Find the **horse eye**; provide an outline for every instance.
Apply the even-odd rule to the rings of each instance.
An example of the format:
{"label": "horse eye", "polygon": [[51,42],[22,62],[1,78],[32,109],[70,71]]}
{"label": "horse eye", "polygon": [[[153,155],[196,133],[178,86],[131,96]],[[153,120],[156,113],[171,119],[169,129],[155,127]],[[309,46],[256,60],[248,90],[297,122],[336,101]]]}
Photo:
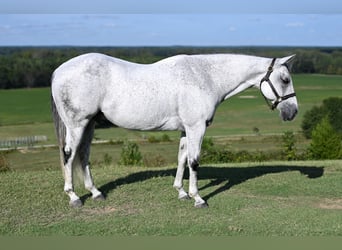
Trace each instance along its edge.
{"label": "horse eye", "polygon": [[289,84],[290,82],[290,78],[288,77],[282,77],[281,79],[285,84]]}

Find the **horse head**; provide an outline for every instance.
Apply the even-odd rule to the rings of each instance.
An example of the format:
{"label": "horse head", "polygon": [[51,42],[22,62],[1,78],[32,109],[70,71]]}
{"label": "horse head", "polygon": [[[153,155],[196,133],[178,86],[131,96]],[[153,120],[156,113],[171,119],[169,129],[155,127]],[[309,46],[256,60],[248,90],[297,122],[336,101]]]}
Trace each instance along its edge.
{"label": "horse head", "polygon": [[266,101],[269,106],[272,110],[277,109],[280,111],[280,116],[284,121],[288,121],[293,120],[296,115],[298,111],[298,105],[296,96],[293,85],[292,79],[290,73],[290,69],[295,55],[277,59],[275,57],[272,61],[269,67],[265,76],[261,79],[260,84],[260,90]]}

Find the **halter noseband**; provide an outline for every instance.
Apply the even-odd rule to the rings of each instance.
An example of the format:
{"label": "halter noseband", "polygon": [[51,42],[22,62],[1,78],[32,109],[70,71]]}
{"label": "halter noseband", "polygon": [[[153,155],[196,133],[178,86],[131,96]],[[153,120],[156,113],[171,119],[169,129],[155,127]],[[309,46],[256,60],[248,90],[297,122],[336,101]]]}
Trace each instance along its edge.
{"label": "halter noseband", "polygon": [[[267,104],[270,108],[272,110],[274,110],[278,105],[280,103],[285,100],[296,96],[295,92],[284,96],[280,96],[273,85],[270,79],[269,78],[271,74],[273,71],[273,67],[275,63],[276,59],[274,57],[271,63],[265,76],[261,79],[260,84],[260,91],[264,98]],[[265,83],[263,82],[267,82],[271,88],[273,92],[276,97],[276,100],[271,104],[267,98],[263,93],[261,90],[262,83]]]}

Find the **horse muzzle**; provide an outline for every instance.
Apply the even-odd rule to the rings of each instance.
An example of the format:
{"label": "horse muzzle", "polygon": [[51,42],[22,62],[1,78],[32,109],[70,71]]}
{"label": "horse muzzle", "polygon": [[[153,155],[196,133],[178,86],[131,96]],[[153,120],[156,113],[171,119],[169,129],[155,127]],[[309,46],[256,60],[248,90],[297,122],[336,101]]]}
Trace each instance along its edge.
{"label": "horse muzzle", "polygon": [[283,102],[279,104],[278,108],[280,111],[280,115],[283,121],[290,121],[294,119],[298,112],[298,108],[296,104],[293,103]]}

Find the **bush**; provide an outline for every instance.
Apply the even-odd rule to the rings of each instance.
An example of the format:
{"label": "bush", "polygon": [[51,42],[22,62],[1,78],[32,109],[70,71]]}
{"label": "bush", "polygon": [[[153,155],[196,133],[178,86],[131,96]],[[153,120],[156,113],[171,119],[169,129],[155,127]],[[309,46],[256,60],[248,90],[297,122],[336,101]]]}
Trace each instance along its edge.
{"label": "bush", "polygon": [[149,136],[147,140],[148,140],[149,143],[158,143],[161,141],[159,139],[152,135],[150,136]]}
{"label": "bush", "polygon": [[122,165],[137,165],[141,163],[142,157],[141,152],[140,154],[139,148],[137,143],[131,142],[126,141],[123,145],[120,157],[119,164]]}
{"label": "bush", "polygon": [[319,107],[315,106],[304,114],[303,120],[301,125],[304,135],[308,139],[310,140],[313,129],[321,122],[324,117],[327,117],[334,130],[335,130],[342,135],[342,98],[335,97],[331,97],[322,101],[324,102]]}
{"label": "bush", "polygon": [[331,97],[331,98],[326,99],[323,101],[323,105],[327,111],[328,119],[331,125],[335,131],[342,135],[342,98],[335,97]]}
{"label": "bush", "polygon": [[341,142],[342,138],[341,135],[336,132],[330,123],[326,116],[314,129],[312,132],[312,140],[308,150],[309,154],[312,159],[338,159],[342,157],[342,146]]}
{"label": "bush", "polygon": [[219,147],[215,146],[213,141],[212,138],[208,138],[206,136],[203,140],[202,144],[201,153],[201,163],[220,163],[231,162],[233,157],[232,156],[231,152],[228,151],[221,147]]}
{"label": "bush", "polygon": [[113,160],[111,156],[107,153],[105,153],[103,157],[103,163],[108,166],[109,165],[113,164],[112,163],[112,159]]}
{"label": "bush", "polygon": [[207,164],[210,163],[217,163],[240,162],[248,162],[246,161],[254,162],[258,162],[267,160],[272,159],[278,154],[273,154],[269,152],[265,153],[260,151],[251,152],[244,150],[234,152],[224,147],[214,145],[212,138],[204,138],[202,145],[201,156],[201,163]]}
{"label": "bush", "polygon": [[0,153],[0,172],[2,172],[9,171],[10,169],[8,161],[6,155],[4,153]]}
{"label": "bush", "polygon": [[164,134],[161,136],[161,141],[164,142],[171,142],[172,141],[169,136],[170,135]]}
{"label": "bush", "polygon": [[294,133],[291,131],[285,131],[282,137],[282,145],[283,147],[282,152],[283,158],[289,161],[292,160],[296,160],[297,156],[296,157],[295,139]]}
{"label": "bush", "polygon": [[149,136],[147,139],[149,143],[156,143],[165,142],[169,142],[171,141],[170,137],[166,134],[163,134],[159,137],[157,137],[153,135]]}
{"label": "bush", "polygon": [[303,120],[301,125],[303,132],[304,136],[308,139],[312,138],[311,137],[312,131],[316,126],[322,119],[324,116],[325,111],[324,113],[323,107],[319,107],[315,106],[313,108],[307,111],[304,115]]}

